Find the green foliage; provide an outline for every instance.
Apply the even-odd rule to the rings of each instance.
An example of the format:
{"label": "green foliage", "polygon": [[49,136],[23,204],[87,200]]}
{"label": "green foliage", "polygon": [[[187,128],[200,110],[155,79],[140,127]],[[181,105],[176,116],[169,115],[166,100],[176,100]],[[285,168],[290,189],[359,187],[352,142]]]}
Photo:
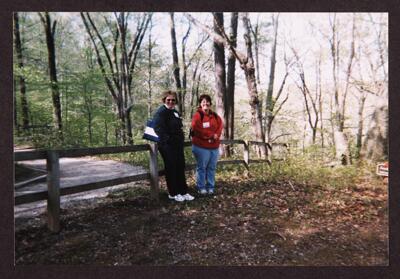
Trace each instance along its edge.
{"label": "green foliage", "polygon": [[363,172],[363,169],[359,166],[355,165],[330,167],[324,160],[318,158],[319,154],[315,154],[309,152],[304,155],[290,155],[285,160],[277,161],[273,161],[271,165],[266,164],[254,165],[250,165],[251,174],[258,179],[268,182],[275,183],[289,181],[292,183],[306,185],[310,186],[327,187],[339,188],[346,187],[353,184]]}

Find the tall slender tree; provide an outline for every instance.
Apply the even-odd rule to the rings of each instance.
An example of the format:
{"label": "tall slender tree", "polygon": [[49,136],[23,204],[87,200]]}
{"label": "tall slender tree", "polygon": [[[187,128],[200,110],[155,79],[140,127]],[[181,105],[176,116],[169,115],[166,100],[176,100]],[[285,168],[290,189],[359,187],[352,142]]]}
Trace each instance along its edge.
{"label": "tall slender tree", "polygon": [[[241,66],[245,73],[248,89],[250,97],[250,103],[252,118],[252,123],[257,142],[258,141],[265,142],[265,137],[264,130],[262,126],[262,113],[261,104],[258,93],[253,59],[252,48],[251,32],[250,27],[250,21],[246,12],[242,17],[243,24],[245,31],[244,35],[247,51],[247,59],[240,61]],[[267,150],[265,145],[260,147],[261,156],[264,157],[267,155]]]}
{"label": "tall slender tree", "polygon": [[345,165],[350,163],[350,155],[348,143],[348,140],[343,130],[344,125],[343,123],[344,119],[344,115],[342,115],[341,104],[341,96],[339,86],[339,76],[340,64],[339,66],[340,59],[339,52],[340,46],[340,42],[338,30],[338,23],[337,14],[335,13],[330,19],[330,25],[331,31],[329,41],[331,51],[332,67],[332,72],[334,84],[334,118],[332,121],[333,137],[335,146],[336,158],[342,162]]}
{"label": "tall slender tree", "polygon": [[312,143],[315,144],[320,114],[319,115],[318,105],[320,97],[319,92],[320,91],[316,91],[314,95],[310,92],[309,87],[307,84],[304,69],[299,57],[297,53],[295,53],[296,58],[297,62],[298,74],[300,79],[300,83],[295,83],[300,90],[303,96],[304,100],[306,114],[309,125],[312,130]]}
{"label": "tall slender tree", "polygon": [[55,35],[57,23],[57,20],[52,20],[50,16],[49,12],[39,12],[38,14],[42,23],[45,32],[47,49],[48,57],[48,66],[50,81],[50,85],[52,94],[53,112],[53,117],[61,137],[62,137],[62,119],[61,108],[60,93],[58,81],[57,76],[56,53],[55,44]]}
{"label": "tall slender tree", "polygon": [[[227,83],[226,88],[225,111],[225,134],[227,139],[234,140],[234,119],[235,87],[235,74],[236,58],[233,52],[229,51],[228,57],[227,68]],[[229,41],[233,44],[231,45],[236,48],[237,44],[238,15],[238,13],[236,12],[231,13]],[[226,152],[228,157],[230,155],[230,150],[231,149],[227,148]]]}
{"label": "tall slender tree", "polygon": [[[25,79],[22,73],[24,67],[23,56],[23,49],[22,44],[20,27],[19,20],[19,15],[16,11],[13,15],[14,21],[13,31],[14,35],[14,45],[17,58],[17,63],[19,71],[18,78],[17,76],[20,92],[20,100],[22,115],[21,113],[22,119],[22,127],[25,131],[29,125],[29,111],[27,99],[26,88],[26,84]],[[15,122],[18,119],[15,117]]]}
{"label": "tall slender tree", "polygon": [[[226,119],[225,115],[226,93],[226,81],[225,52],[224,43],[214,40],[213,44],[214,60],[215,82],[216,97],[215,95],[216,103],[216,112],[222,119]],[[214,22],[213,26],[214,32],[220,36],[222,36],[224,25],[224,17],[223,13],[213,13]],[[225,137],[225,130],[223,130],[221,137],[223,140]],[[225,156],[225,150],[221,149],[222,156]]]}
{"label": "tall slender tree", "polygon": [[180,71],[178,53],[177,49],[176,34],[175,27],[174,14],[172,11],[170,14],[169,12],[170,20],[170,24],[171,44],[172,48],[173,68],[173,73],[176,87],[178,95],[178,107],[181,114],[183,111],[183,103],[182,88],[180,76]]}
{"label": "tall slender tree", "polygon": [[148,82],[147,80],[148,86],[148,109],[147,107],[148,114],[148,118],[151,118],[152,108],[152,62],[152,51],[153,47],[152,38],[152,31],[153,23],[151,18],[150,23],[148,39]]}
{"label": "tall slender tree", "polygon": [[282,95],[283,90],[289,73],[289,65],[291,62],[285,57],[286,72],[279,89],[275,97],[274,96],[275,71],[276,63],[276,52],[278,36],[279,14],[276,16],[272,14],[272,23],[274,32],[273,43],[271,50],[271,57],[270,64],[269,79],[266,99],[265,102],[265,106],[264,129],[267,143],[272,141],[271,135],[273,122],[276,116],[282,108],[288,99],[288,94],[284,99],[278,107],[277,105],[279,100]]}

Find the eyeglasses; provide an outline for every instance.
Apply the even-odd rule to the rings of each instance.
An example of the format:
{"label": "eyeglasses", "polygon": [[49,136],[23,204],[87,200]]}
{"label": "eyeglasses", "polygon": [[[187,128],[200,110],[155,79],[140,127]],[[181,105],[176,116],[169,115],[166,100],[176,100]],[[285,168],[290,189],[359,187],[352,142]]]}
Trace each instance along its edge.
{"label": "eyeglasses", "polygon": [[166,99],[166,102],[176,102],[176,99]]}

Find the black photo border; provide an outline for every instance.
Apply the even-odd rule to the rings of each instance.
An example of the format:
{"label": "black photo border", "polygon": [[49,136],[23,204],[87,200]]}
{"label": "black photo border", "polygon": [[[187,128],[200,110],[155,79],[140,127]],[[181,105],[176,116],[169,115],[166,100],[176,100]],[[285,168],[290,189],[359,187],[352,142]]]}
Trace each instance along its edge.
{"label": "black photo border", "polygon": [[[0,278],[55,278],[59,279],[70,278],[187,278],[298,278],[400,278],[400,271],[397,263],[400,263],[400,232],[399,228],[400,218],[400,187],[399,166],[400,106],[399,49],[400,11],[398,0],[383,1],[355,0],[300,0],[296,1],[282,0],[277,1],[265,0],[215,0],[211,1],[175,0],[73,0],[69,1],[51,0],[2,0],[0,6],[0,144]],[[389,200],[389,266],[341,267],[293,267],[289,266],[263,267],[216,266],[208,267],[195,266],[191,267],[179,266],[140,266],[110,267],[87,265],[68,266],[54,265],[40,265],[14,266],[14,244],[13,179],[13,129],[12,34],[12,15],[14,11],[53,11],[61,12],[94,11],[146,11],[165,12],[170,11],[209,12],[214,11],[229,12],[233,11],[264,12],[389,12],[389,136],[390,164]]]}

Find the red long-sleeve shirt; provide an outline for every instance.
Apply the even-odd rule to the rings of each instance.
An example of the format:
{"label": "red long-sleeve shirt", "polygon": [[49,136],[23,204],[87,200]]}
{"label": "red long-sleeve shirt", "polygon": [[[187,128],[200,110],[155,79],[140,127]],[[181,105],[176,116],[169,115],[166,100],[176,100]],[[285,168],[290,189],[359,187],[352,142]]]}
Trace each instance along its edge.
{"label": "red long-sleeve shirt", "polygon": [[[219,147],[220,143],[220,138],[222,131],[223,127],[223,123],[221,118],[210,110],[208,115],[202,110],[203,116],[204,114],[202,121],[200,112],[201,108],[199,108],[197,112],[193,115],[191,127],[193,131],[192,142],[193,144],[203,148],[213,149]],[[214,135],[218,135],[218,139],[214,140]]]}

